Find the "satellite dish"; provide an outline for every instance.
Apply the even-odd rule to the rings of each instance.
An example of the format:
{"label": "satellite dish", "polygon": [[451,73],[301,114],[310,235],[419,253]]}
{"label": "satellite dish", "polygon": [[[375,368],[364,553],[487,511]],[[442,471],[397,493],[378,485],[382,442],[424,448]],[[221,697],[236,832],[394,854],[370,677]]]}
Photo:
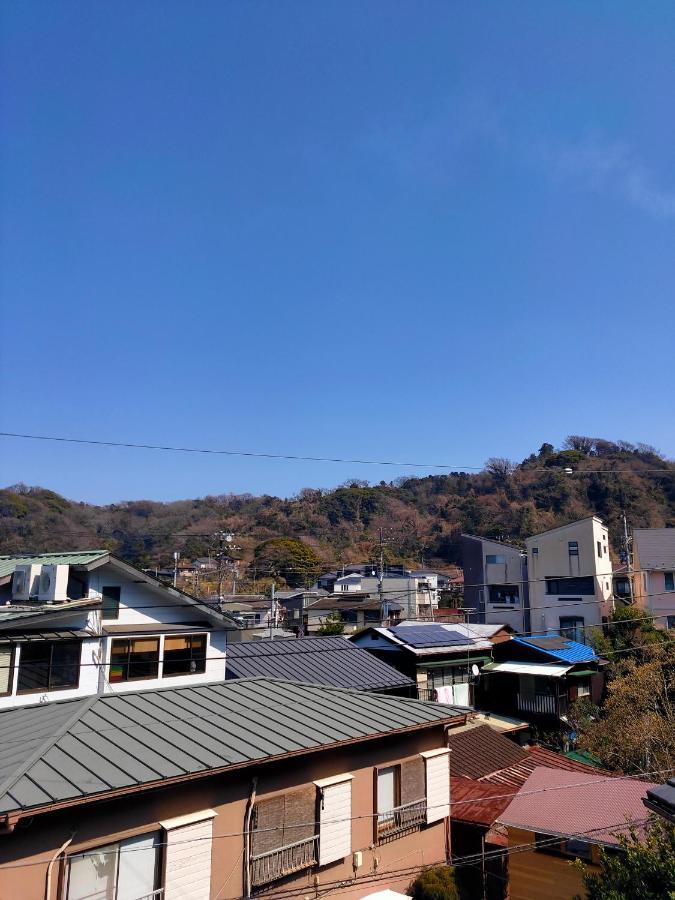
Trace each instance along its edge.
{"label": "satellite dish", "polygon": [[472,665],[472,670],[471,670],[474,677],[478,677],[480,673],[480,671],[479,667],[475,664]]}
{"label": "satellite dish", "polygon": [[233,535],[231,534],[227,534],[225,537],[226,542],[230,543],[233,539]]}

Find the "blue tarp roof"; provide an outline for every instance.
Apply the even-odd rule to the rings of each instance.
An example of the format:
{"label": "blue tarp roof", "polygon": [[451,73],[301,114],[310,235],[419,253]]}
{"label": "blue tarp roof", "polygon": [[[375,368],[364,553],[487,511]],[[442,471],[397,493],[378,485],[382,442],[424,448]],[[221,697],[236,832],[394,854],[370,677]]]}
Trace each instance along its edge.
{"label": "blue tarp roof", "polygon": [[596,661],[599,659],[592,647],[556,634],[539,634],[528,637],[513,637],[514,641],[531,648],[551,658],[572,664],[576,663]]}

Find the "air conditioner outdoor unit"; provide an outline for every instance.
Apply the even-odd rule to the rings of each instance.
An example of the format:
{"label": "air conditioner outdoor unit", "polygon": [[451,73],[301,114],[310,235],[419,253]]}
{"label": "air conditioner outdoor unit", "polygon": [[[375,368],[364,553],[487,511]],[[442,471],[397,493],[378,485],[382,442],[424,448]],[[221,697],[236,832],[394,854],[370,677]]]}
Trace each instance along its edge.
{"label": "air conditioner outdoor unit", "polygon": [[69,566],[49,564],[41,567],[39,582],[38,599],[43,602],[62,602],[67,600],[67,594],[68,574]]}
{"label": "air conditioner outdoor unit", "polygon": [[19,601],[27,601],[30,597],[35,596],[38,592],[38,582],[41,566],[32,564],[23,564],[17,566],[14,571],[12,579],[12,599]]}

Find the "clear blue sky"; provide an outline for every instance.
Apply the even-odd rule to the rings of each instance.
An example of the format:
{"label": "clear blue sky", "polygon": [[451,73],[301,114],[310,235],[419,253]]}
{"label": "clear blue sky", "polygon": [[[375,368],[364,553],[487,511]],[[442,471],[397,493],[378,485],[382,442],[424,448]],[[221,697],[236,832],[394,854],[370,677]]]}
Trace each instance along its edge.
{"label": "clear blue sky", "polygon": [[[675,302],[675,5],[671,2],[462,3],[445,0],[268,0],[64,2],[27,1],[2,4],[2,297],[1,430],[312,455],[409,459],[478,467],[492,454],[520,459],[547,440],[557,444],[570,432],[648,442],[675,453]],[[103,502],[142,497],[167,499],[233,491],[290,495],[304,486],[331,486],[351,477],[391,479],[402,471],[337,465],[215,458],[30,443],[0,439],[2,483],[43,484],[74,498]]]}

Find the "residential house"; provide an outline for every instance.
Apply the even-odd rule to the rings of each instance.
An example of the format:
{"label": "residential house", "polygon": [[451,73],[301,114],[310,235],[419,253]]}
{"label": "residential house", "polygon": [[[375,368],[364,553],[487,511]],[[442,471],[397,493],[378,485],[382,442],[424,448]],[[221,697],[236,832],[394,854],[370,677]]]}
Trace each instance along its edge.
{"label": "residential house", "polygon": [[480,866],[457,867],[456,876],[464,896],[484,896],[489,900],[504,900],[508,893],[509,858],[505,852],[499,852],[508,844],[506,829],[495,823],[536,767],[540,766],[577,773],[577,780],[599,777],[597,769],[537,745],[519,746],[486,724],[471,728],[467,724],[448,733],[448,745],[451,751],[451,826],[453,857],[481,857]]}
{"label": "residential house", "polygon": [[503,626],[498,626],[405,622],[393,627],[376,627],[368,629],[350,638],[356,645],[364,648],[415,680],[421,697],[451,702],[464,707],[472,707],[474,703],[474,686],[481,668],[492,659],[493,642],[503,636],[509,637],[510,631]]}
{"label": "residential house", "polygon": [[570,635],[579,635],[584,627],[601,625],[613,610],[612,565],[610,560],[607,528],[598,517],[594,516],[532,536],[526,540],[531,625],[526,631],[557,632]]}
{"label": "residential house", "polygon": [[222,596],[219,605],[222,612],[236,619],[241,628],[241,640],[252,640],[259,636],[264,637],[276,634],[282,624],[283,613],[279,601],[275,598],[269,598],[259,594],[228,594]]}
{"label": "residential house", "polygon": [[565,900],[584,893],[582,873],[569,863],[576,858],[582,860],[591,872],[598,871],[601,848],[616,850],[620,847],[618,836],[626,833],[631,824],[639,827],[646,819],[643,801],[647,792],[657,786],[650,783],[629,778],[611,778],[601,775],[581,779],[577,772],[559,770],[546,767],[536,767],[497,821],[506,828],[508,849],[519,848],[509,856],[509,900],[530,900],[534,897],[544,897],[548,900]]}
{"label": "residential house", "polygon": [[588,697],[597,703],[601,698],[604,684],[603,663],[591,646],[556,635],[535,635],[528,637],[514,636],[511,640],[493,645],[494,661],[482,668],[479,693],[481,707],[510,715],[521,715],[544,727],[558,728],[565,725],[570,704],[583,697]]}
{"label": "residential house", "polygon": [[267,679],[242,680],[76,699],[0,712],[0,897],[64,900],[144,898],[228,900],[254,896],[277,897],[288,891],[356,900],[378,888],[405,891],[415,871],[448,857],[449,759],[445,732],[465,717],[451,707],[382,695]]}
{"label": "residential house", "polygon": [[517,547],[491,539],[467,534],[462,534],[461,539],[462,562],[464,573],[464,607],[472,610],[472,621],[489,624],[507,624],[517,632],[530,631],[529,596],[527,569],[527,555]]}
{"label": "residential house", "polygon": [[116,558],[104,549],[84,552],[2,556],[0,561],[0,628],[0,708],[81,697],[101,693],[121,693],[143,687],[200,683],[225,678],[226,634],[236,635],[236,623],[226,615]]}
{"label": "residential house", "polygon": [[308,590],[300,588],[286,591],[276,591],[275,596],[281,608],[280,615],[286,628],[300,630],[306,623],[305,611],[309,605],[327,594],[324,589]]}
{"label": "residential house", "polygon": [[275,641],[266,640],[228,645],[226,672],[226,678],[267,677],[361,690],[387,693],[416,697],[414,681],[386,663],[359,647],[343,636],[326,636],[322,637],[306,637],[293,640]]}
{"label": "residential house", "polygon": [[[438,607],[439,594],[438,573],[427,570],[408,571],[402,568],[387,567],[382,578],[382,591],[385,604],[395,603],[403,609],[405,617],[433,619],[433,613]],[[362,566],[346,567],[345,573],[331,581],[332,594],[353,593],[368,594],[372,597],[378,596],[380,585],[376,566]],[[329,582],[321,579],[317,583],[318,588]]]}
{"label": "residential house", "polygon": [[644,610],[646,614],[654,616],[654,626],[662,628],[675,629],[675,528],[657,528],[653,529],[633,529],[634,594],[637,605]]}
{"label": "residential house", "polygon": [[[328,594],[310,603],[303,611],[303,627],[306,633],[316,632],[334,616],[339,615],[345,626],[345,632],[355,632],[371,625],[381,623],[383,619],[382,608],[378,596],[358,591],[345,591],[338,593]],[[392,622],[399,621],[402,611],[402,606],[394,601],[388,600],[384,618]],[[295,620],[288,624],[293,625]]]}

